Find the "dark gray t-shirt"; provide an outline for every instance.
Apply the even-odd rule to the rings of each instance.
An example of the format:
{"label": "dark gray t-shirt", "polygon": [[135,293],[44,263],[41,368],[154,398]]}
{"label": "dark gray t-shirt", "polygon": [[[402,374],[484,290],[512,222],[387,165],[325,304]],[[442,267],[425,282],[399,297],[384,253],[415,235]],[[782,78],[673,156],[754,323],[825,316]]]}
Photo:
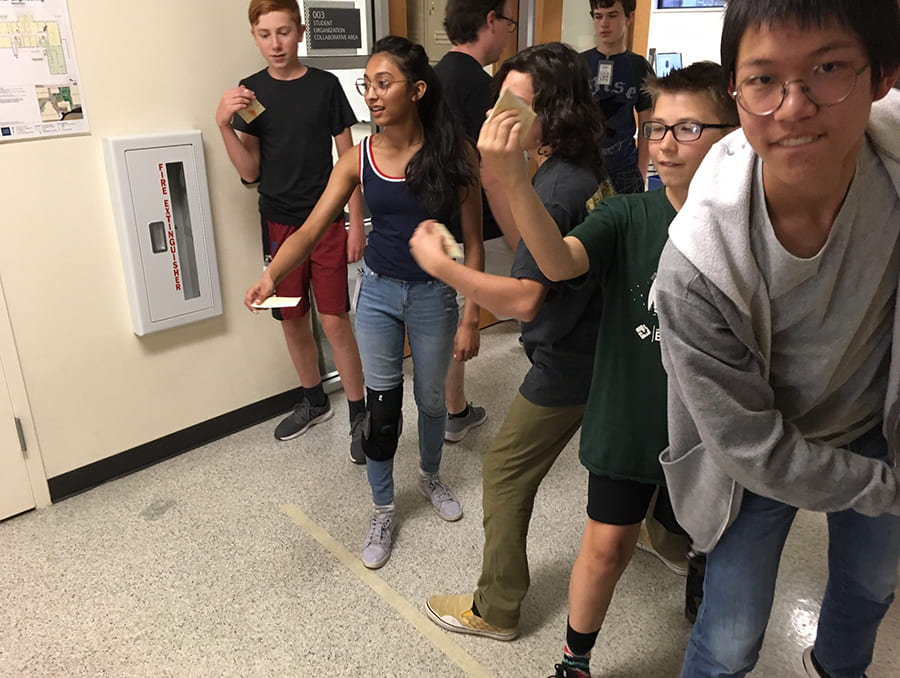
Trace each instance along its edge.
{"label": "dark gray t-shirt", "polygon": [[[551,282],[543,275],[524,242],[520,239],[510,275],[515,278],[534,280],[548,288],[547,295],[534,320],[522,323],[522,336],[525,349],[532,365],[520,388],[521,395],[534,404],[545,407],[558,407],[580,405],[586,402],[590,386],[601,311],[601,294],[599,281],[583,276],[569,281]],[[597,191],[598,183],[593,172],[552,156],[540,166],[533,179],[535,191],[564,236],[587,217],[586,201]]]}

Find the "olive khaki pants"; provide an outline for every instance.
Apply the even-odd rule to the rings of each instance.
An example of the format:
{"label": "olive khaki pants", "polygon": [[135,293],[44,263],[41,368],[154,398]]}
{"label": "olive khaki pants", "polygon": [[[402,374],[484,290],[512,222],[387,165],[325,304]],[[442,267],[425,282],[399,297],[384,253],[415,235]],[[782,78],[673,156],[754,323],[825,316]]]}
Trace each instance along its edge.
{"label": "olive khaki pants", "polygon": [[483,507],[485,536],[482,571],[474,597],[478,612],[489,624],[504,628],[513,628],[518,625],[521,602],[527,592],[530,582],[526,551],[527,534],[535,497],[539,486],[563,449],[579,429],[584,413],[584,405],[565,407],[544,407],[533,404],[517,392],[504,422],[483,459]]}

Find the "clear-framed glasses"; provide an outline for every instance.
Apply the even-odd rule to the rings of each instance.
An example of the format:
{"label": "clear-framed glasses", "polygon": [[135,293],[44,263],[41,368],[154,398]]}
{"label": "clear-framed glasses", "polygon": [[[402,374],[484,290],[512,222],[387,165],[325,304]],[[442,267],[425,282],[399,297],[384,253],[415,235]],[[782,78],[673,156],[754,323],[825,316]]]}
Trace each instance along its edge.
{"label": "clear-framed glasses", "polygon": [[710,128],[715,129],[726,129],[733,128],[735,125],[721,124],[709,124],[692,121],[680,122],[673,125],[666,125],[660,122],[650,121],[642,124],[642,133],[645,139],[652,141],[662,141],[670,130],[677,142],[690,142],[698,140],[701,136],[704,129]]}
{"label": "clear-framed glasses", "polygon": [[508,25],[508,32],[511,33],[515,32],[517,30],[518,24],[517,20],[495,12],[496,18],[506,21]]}
{"label": "clear-framed glasses", "polygon": [[746,112],[759,116],[770,115],[780,108],[787,94],[790,84],[799,83],[803,93],[811,102],[820,107],[836,105],[846,100],[854,91],[859,75],[868,68],[868,63],[857,69],[848,63],[830,62],[815,66],[806,78],[779,82],[774,76],[766,74],[749,76],[740,82],[732,93],[738,103]]}
{"label": "clear-framed glasses", "polygon": [[382,78],[374,81],[369,81],[365,78],[360,77],[355,82],[356,88],[360,95],[365,96],[371,87],[377,95],[385,95],[391,85],[399,82],[406,83],[411,82],[408,80],[390,80]]}

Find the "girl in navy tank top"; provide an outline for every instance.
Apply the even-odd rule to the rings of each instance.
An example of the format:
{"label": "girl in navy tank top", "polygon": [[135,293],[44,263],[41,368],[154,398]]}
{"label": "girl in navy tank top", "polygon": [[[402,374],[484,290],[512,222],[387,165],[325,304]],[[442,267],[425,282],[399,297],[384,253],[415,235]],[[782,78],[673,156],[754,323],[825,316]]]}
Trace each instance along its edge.
{"label": "girl in navy tank top", "polygon": [[395,522],[393,460],[401,436],[404,337],[408,338],[414,369],[414,390],[417,413],[419,464],[417,486],[442,520],[455,521],[463,516],[460,503],[439,474],[446,416],[444,395],[447,370],[454,353],[463,361],[478,351],[477,304],[466,304],[463,322],[459,323],[455,291],[424,272],[410,255],[408,241],[418,224],[427,219],[442,219],[459,210],[467,266],[483,269],[481,201],[477,154],[445,102],[437,78],[422,47],[400,37],[389,36],[377,42],[357,86],[381,131],[343,154],[334,167],[326,189],[303,226],[283,243],[263,275],[245,294],[247,308],[274,294],[275,285],[307,256],[358,185],[362,185],[372,218],[356,308],[356,329],[367,393],[367,414],[363,442],[374,506],[360,556],[368,568],[380,568],[390,557]]}

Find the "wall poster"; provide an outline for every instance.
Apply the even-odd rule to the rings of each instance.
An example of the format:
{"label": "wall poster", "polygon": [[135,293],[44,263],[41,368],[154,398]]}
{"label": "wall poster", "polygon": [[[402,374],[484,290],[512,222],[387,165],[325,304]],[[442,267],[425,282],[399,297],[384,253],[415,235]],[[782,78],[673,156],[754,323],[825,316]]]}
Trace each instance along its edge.
{"label": "wall poster", "polygon": [[74,43],[66,0],[0,0],[0,142],[43,137],[86,133],[90,131],[84,107]]}

